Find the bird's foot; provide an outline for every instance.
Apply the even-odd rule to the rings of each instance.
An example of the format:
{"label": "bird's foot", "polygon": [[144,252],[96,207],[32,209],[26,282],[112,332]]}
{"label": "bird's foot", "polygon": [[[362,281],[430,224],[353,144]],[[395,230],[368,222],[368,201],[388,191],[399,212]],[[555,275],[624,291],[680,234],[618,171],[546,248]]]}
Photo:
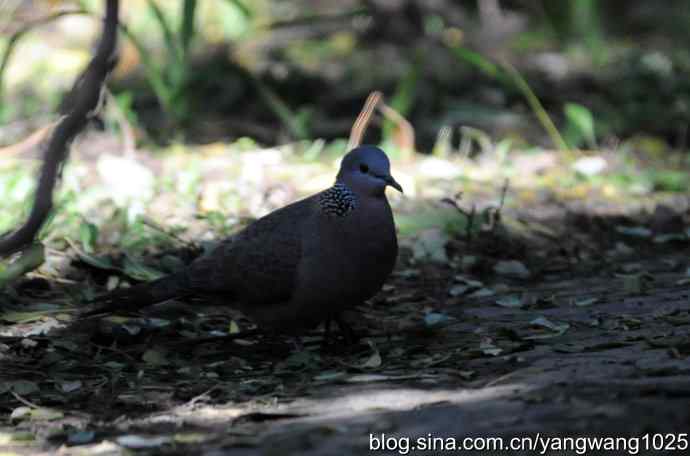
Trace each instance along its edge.
{"label": "bird's foot", "polygon": [[337,315],[328,318],[324,323],[324,345],[338,345],[337,337],[333,334],[332,327],[333,323],[337,324],[346,346],[354,346],[360,341],[360,337],[341,315]]}
{"label": "bird's foot", "polygon": [[351,346],[356,345],[359,341],[360,337],[354,330],[342,317],[343,316],[338,315],[332,319],[338,324],[338,326],[346,344]]}
{"label": "bird's foot", "polygon": [[301,338],[298,336],[293,336],[295,337],[291,337],[292,347],[296,352],[300,352],[304,351],[304,345],[302,342]]}

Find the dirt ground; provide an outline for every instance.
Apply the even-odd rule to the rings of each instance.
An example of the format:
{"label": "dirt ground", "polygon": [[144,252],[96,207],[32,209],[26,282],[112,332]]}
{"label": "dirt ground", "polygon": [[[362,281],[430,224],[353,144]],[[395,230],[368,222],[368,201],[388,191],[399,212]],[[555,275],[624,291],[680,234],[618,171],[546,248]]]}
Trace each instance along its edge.
{"label": "dirt ground", "polygon": [[[444,248],[452,260],[440,262],[418,260],[405,246],[395,272],[379,296],[348,317],[364,338],[349,347],[336,335],[325,341],[321,329],[297,340],[258,333],[250,323],[226,310],[168,303],[136,316],[74,322],[55,333],[25,338],[61,318],[18,321],[0,341],[3,423],[0,427],[0,444],[3,454],[320,454],[364,454],[384,436],[460,438],[478,437],[575,436],[639,437],[661,432],[667,452],[683,443],[666,434],[687,432],[690,420],[690,311],[687,245],[683,242],[655,242],[635,231],[616,229],[626,217],[610,218],[563,208],[550,211],[507,210],[505,218],[529,220],[551,227],[544,236],[517,235],[504,222],[469,239],[452,239]],[[68,287],[28,280],[22,290],[36,301],[70,291]],[[439,454],[400,446],[382,454]],[[515,266],[496,267],[504,259],[518,257],[523,268]],[[662,218],[658,213],[649,220],[635,220],[636,224],[654,226]],[[665,454],[646,449],[640,444],[639,454]],[[542,454],[578,454],[550,449]],[[551,213],[568,214],[558,219],[549,219]]]}

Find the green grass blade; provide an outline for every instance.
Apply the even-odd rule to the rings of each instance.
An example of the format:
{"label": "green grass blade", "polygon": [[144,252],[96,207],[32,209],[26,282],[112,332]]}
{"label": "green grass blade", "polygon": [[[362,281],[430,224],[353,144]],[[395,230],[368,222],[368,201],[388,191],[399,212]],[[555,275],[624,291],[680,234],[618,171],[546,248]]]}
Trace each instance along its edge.
{"label": "green grass blade", "polygon": [[170,111],[171,105],[172,92],[167,85],[163,76],[162,70],[148,57],[149,52],[135,34],[130,31],[125,25],[121,23],[120,28],[121,32],[127,37],[142,57],[141,61],[148,81],[158,100],[162,108],[166,111]]}
{"label": "green grass blade", "polygon": [[185,0],[183,3],[183,9],[182,20],[180,28],[180,38],[182,49],[182,53],[183,61],[186,62],[187,60],[189,48],[195,35],[195,16],[197,4],[197,0]]}
{"label": "green grass blade", "polygon": [[156,20],[157,21],[164,38],[167,49],[168,49],[169,57],[178,61],[178,62],[182,60],[181,53],[181,49],[179,49],[177,40],[173,31],[163,11],[155,0],[148,0],[148,5]]}
{"label": "green grass blade", "polygon": [[259,94],[271,111],[279,118],[281,122],[287,129],[292,136],[297,139],[305,139],[309,138],[309,132],[306,124],[303,120],[303,116],[300,116],[292,110],[286,102],[276,93],[270,88],[257,79],[252,77],[252,81],[259,93]]}
{"label": "green grass blade", "polygon": [[460,46],[450,46],[449,48],[454,55],[459,59],[475,67],[488,76],[508,86],[517,88],[523,96],[531,109],[557,149],[562,150],[570,150],[567,144],[537,97],[521,74],[507,61],[499,65],[486,58],[480,54]]}
{"label": "green grass blade", "polygon": [[499,66],[490,60],[478,53],[461,46],[450,47],[451,52],[459,59],[475,67],[488,76],[495,79],[502,79],[503,75]]}
{"label": "green grass blade", "polygon": [[560,150],[568,150],[570,149],[557,128],[544,108],[540,101],[527,82],[514,66],[506,61],[501,64],[506,72],[512,79],[515,86],[522,94],[533,112],[545,130],[555,147]]}

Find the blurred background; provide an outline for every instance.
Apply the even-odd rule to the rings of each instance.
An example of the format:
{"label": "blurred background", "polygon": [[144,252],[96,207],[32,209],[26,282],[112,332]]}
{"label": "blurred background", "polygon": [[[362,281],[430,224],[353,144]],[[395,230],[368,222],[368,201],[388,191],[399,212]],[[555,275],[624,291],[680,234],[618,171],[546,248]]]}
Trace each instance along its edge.
{"label": "blurred background", "polygon": [[[687,49],[690,2],[680,0],[652,3],[642,0],[621,3],[592,0],[545,1],[541,0],[338,0],[247,0],[163,1],[131,0],[123,3],[121,58],[110,86],[119,106],[135,127],[138,140],[165,144],[173,140],[200,143],[249,137],[264,145],[316,138],[331,140],[346,137],[366,95],[373,90],[383,90],[391,106],[414,125],[418,151],[430,153],[442,127],[472,126],[496,138],[510,138],[516,146],[557,147],[534,115],[534,110],[507,65],[519,71],[570,147],[590,147],[608,141],[646,135],[660,147],[686,149],[690,96],[690,56]],[[0,142],[11,143],[55,111],[62,95],[86,61],[99,28],[94,18],[102,9],[100,0],[4,1],[0,21],[3,55]],[[593,117],[593,132],[584,126]]]}
{"label": "blurred background", "polygon": [[[154,216],[189,227],[190,216],[210,221],[219,230],[227,229],[227,215],[254,217],[330,183],[337,158],[343,154],[350,129],[369,92],[381,90],[390,109],[389,115],[375,117],[364,140],[379,144],[398,162],[395,166],[412,198],[432,200],[485,189],[495,201],[506,178],[521,204],[603,197],[625,207],[662,194],[680,195],[688,190],[688,120],[690,116],[690,56],[687,39],[690,2],[682,0],[650,1],[547,0],[232,0],[176,1],[130,0],[122,2],[120,60],[111,79],[108,106],[96,126],[76,144],[61,192],[60,228],[102,218],[103,200],[115,205],[109,219],[124,211],[126,227],[157,207],[152,201],[163,201]],[[103,2],[96,0],[0,1],[0,138],[2,167],[0,190],[4,196],[0,231],[7,231],[25,216],[38,152],[22,141],[54,120],[63,96],[88,60],[99,33]],[[163,200],[173,192],[176,206]],[[404,214],[405,203],[393,200]]]}
{"label": "blurred background", "polygon": [[[101,114],[73,143],[54,197],[54,208],[34,244],[0,264],[0,417],[0,445],[22,445],[17,454],[44,454],[60,445],[93,443],[100,455],[115,432],[137,432],[130,441],[157,453],[202,454],[189,445],[216,445],[224,453],[235,445],[317,454],[320,440],[364,446],[365,429],[412,435],[428,430],[511,436],[532,429],[628,436],[687,428],[687,405],[675,398],[688,395],[690,247],[690,0],[121,0],[120,55]],[[344,361],[317,349],[318,334],[278,363],[284,351],[246,332],[235,344],[197,345],[198,339],[242,333],[253,325],[227,308],[206,309],[184,303],[157,318],[119,318],[83,321],[76,312],[96,295],[177,271],[206,248],[264,214],[332,185],[353,124],[368,95],[379,90],[386,101],[365,132],[364,142],[380,144],[392,160],[392,173],[406,193],[389,192],[401,247],[397,267],[379,296],[359,308],[354,323],[372,336]],[[0,0],[0,236],[17,228],[29,215],[41,162],[41,146],[65,105],[63,99],[90,58],[101,31],[104,0]],[[328,413],[307,417],[320,406]],[[410,410],[409,422],[397,413]]]}

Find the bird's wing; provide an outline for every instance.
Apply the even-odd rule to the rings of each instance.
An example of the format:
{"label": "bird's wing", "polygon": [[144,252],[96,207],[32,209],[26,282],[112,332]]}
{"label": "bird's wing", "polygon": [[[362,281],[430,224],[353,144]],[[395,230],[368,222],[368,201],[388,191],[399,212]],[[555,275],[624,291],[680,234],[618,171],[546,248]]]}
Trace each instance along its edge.
{"label": "bird's wing", "polygon": [[253,305],[268,305],[289,300],[295,288],[298,268],[302,255],[303,226],[308,218],[314,213],[314,198],[308,198],[275,211],[256,221],[234,236],[223,241],[207,254],[194,261],[188,268],[188,275],[190,287],[194,292],[228,297]]}

